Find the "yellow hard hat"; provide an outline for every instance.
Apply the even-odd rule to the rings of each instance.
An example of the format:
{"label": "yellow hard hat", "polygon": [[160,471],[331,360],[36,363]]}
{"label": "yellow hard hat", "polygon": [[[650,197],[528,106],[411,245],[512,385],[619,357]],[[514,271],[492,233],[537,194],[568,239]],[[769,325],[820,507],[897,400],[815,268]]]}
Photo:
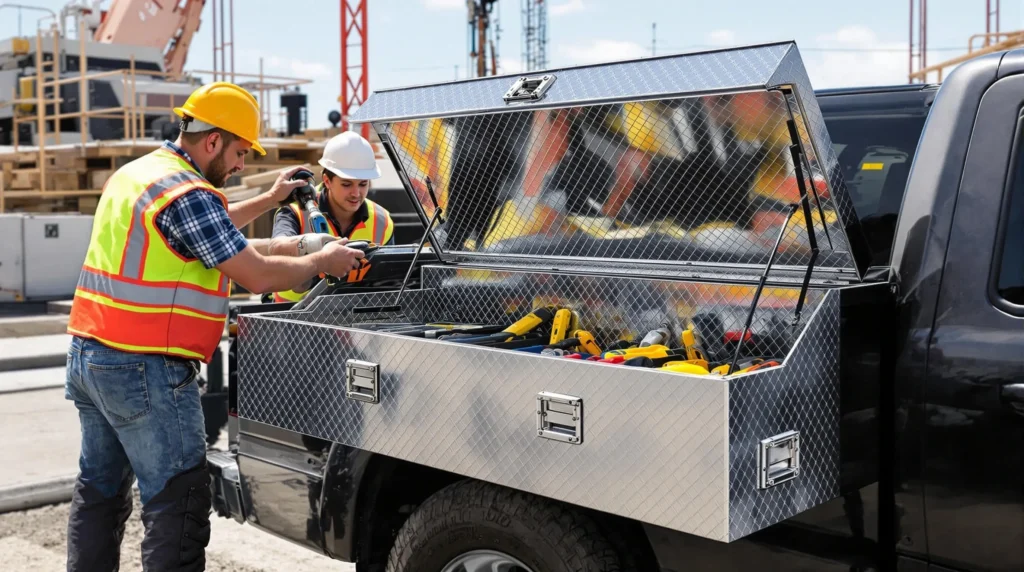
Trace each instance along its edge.
{"label": "yellow hard hat", "polygon": [[182,106],[174,109],[175,113],[183,117],[187,115],[197,121],[229,132],[250,143],[254,149],[262,155],[267,154],[258,141],[261,124],[259,106],[254,96],[241,87],[229,82],[214,82],[200,87],[193,92]]}

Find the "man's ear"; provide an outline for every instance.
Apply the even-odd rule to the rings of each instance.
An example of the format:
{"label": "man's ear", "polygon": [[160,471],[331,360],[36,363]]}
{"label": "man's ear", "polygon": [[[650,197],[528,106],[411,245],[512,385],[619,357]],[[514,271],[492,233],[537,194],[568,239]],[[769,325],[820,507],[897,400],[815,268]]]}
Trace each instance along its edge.
{"label": "man's ear", "polygon": [[223,144],[223,139],[220,133],[212,131],[204,140],[207,153],[214,155],[218,152],[219,146]]}

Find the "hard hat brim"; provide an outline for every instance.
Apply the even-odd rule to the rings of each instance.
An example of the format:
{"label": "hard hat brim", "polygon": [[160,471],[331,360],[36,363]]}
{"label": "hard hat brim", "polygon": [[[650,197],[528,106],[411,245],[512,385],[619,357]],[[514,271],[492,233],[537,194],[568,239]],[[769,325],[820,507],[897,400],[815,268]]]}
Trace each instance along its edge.
{"label": "hard hat brim", "polygon": [[343,169],[327,165],[323,159],[319,159],[318,163],[327,170],[342,178],[357,180],[370,180],[380,178],[382,174],[378,166],[375,164],[373,169]]}
{"label": "hard hat brim", "polygon": [[[205,123],[212,125],[214,125],[214,123],[191,111],[187,111],[182,107],[177,107],[172,110],[183,119],[185,115],[187,115]],[[261,155],[266,156],[266,151],[258,141],[251,141],[242,137],[236,133],[233,134],[236,136],[250,143],[251,147]],[[231,130],[225,129],[226,132]]]}

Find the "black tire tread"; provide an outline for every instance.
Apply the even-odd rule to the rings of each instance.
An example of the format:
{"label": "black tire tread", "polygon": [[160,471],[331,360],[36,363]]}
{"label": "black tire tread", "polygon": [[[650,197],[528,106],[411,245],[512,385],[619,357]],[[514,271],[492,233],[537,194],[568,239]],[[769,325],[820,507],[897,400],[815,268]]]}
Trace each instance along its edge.
{"label": "black tire tread", "polygon": [[426,500],[409,518],[400,530],[388,558],[387,572],[408,572],[419,543],[439,533],[453,523],[466,523],[465,519],[458,518],[461,512],[471,508],[490,509],[519,521],[538,533],[540,539],[551,539],[553,549],[564,556],[565,572],[620,572],[619,555],[594,522],[584,514],[554,502],[516,490],[478,481],[460,481],[441,490]]}

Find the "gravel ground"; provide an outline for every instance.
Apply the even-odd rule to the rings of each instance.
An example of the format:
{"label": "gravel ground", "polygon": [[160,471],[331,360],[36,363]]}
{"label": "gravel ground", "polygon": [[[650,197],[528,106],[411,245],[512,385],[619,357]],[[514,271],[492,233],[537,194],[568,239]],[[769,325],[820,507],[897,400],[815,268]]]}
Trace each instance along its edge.
{"label": "gravel ground", "polygon": [[[286,570],[353,572],[355,566],[339,562],[245,524],[212,515],[212,538],[207,550],[207,571],[264,572]],[[0,514],[0,553],[3,561],[0,568],[22,572],[58,572],[66,569],[66,527],[70,504],[66,503],[27,511]],[[142,572],[140,547],[143,533],[140,517],[141,509],[136,492],[134,511],[127,523],[121,554],[121,570],[125,572]]]}

